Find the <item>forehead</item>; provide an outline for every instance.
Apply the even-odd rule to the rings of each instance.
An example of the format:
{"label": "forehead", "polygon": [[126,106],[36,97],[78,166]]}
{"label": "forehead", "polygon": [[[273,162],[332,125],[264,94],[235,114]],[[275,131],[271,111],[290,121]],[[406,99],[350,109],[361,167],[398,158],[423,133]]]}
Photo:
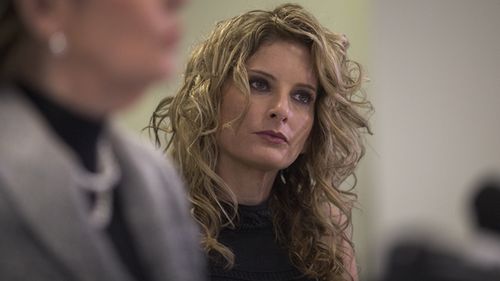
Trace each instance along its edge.
{"label": "forehead", "polygon": [[285,40],[277,40],[263,43],[251,57],[247,61],[246,65],[249,70],[258,70],[267,72],[278,78],[291,78],[301,83],[306,83],[316,85],[317,83],[317,77],[315,73],[314,66],[309,48],[304,44],[297,42]]}

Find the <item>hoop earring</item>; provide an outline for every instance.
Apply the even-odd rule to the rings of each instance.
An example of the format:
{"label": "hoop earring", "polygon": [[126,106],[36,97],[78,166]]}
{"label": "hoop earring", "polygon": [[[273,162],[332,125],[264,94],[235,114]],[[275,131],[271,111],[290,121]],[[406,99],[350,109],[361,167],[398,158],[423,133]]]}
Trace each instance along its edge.
{"label": "hoop earring", "polygon": [[51,35],[48,41],[48,46],[51,53],[55,56],[59,56],[63,55],[66,51],[67,47],[67,41],[66,37],[64,33],[60,31],[57,31]]}

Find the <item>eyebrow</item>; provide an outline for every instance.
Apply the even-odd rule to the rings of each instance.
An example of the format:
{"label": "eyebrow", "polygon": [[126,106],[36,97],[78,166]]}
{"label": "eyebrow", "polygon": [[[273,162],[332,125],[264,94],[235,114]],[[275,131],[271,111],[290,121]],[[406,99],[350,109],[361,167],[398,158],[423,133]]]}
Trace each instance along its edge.
{"label": "eyebrow", "polygon": [[[273,81],[274,81],[278,80],[273,75],[261,70],[251,69],[249,69],[249,72],[251,72],[259,74],[268,78]],[[313,91],[316,92],[318,92],[317,91],[316,87],[306,83],[298,83],[298,86],[308,88]]]}

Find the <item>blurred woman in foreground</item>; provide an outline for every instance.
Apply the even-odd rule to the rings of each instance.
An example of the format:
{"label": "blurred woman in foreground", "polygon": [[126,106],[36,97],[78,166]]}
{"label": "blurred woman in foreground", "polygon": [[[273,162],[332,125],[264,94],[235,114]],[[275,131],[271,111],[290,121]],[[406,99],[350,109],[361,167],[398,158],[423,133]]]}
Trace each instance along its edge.
{"label": "blurred woman in foreground", "polygon": [[188,213],[188,206],[178,177],[170,165],[158,155],[109,121],[114,113],[134,102],[154,82],[169,76],[172,70],[180,24],[178,11],[183,5],[184,0],[2,0],[0,8],[0,280],[107,280],[125,281],[170,280],[202,280],[204,266],[196,242],[196,228]]}

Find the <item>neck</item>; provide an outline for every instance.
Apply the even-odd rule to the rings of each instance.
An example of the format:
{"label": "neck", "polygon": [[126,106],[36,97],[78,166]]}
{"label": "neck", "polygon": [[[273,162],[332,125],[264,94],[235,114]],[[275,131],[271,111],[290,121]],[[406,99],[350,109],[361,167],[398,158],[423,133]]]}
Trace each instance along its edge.
{"label": "neck", "polygon": [[269,197],[274,181],[278,171],[264,171],[227,159],[220,158],[216,168],[217,173],[224,181],[234,193],[239,204],[248,205],[256,205],[261,203]]}
{"label": "neck", "polygon": [[95,120],[99,120],[124,107],[132,102],[134,97],[138,96],[136,93],[143,91],[145,87],[126,85],[122,82],[114,83],[113,79],[97,74],[95,69],[92,69],[81,64],[76,64],[63,59],[50,58],[40,62],[39,67],[32,69],[27,68],[22,71],[21,79],[23,79],[42,90],[49,98],[71,111]]}

